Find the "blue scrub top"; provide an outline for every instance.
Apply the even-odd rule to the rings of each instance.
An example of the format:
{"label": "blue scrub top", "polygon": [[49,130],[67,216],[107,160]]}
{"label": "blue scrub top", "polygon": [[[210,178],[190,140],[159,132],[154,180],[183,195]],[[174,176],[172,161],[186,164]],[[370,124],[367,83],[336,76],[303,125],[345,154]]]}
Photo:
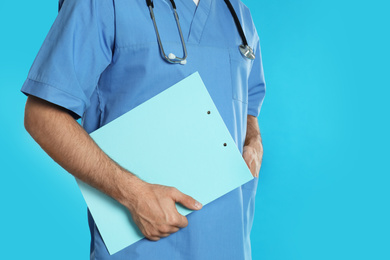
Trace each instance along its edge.
{"label": "blue scrub top", "polygon": [[[60,0],[60,11],[33,63],[22,89],[23,94],[36,96],[65,108],[76,118],[82,118],[82,126],[89,133],[106,124],[198,70],[227,127],[241,152],[245,141],[247,118],[248,114],[257,117],[265,94],[265,87],[258,36],[248,8],[240,1],[231,0],[245,32],[249,45],[254,49],[256,56],[254,62],[244,58],[237,49],[242,42],[232,16],[223,0],[200,0],[198,7],[192,0],[175,0],[188,52],[187,65],[171,64],[162,59],[149,11],[144,0]],[[133,260],[176,259],[190,260],[225,259],[251,259],[250,233],[253,222],[255,199],[258,177],[205,206],[201,210],[188,215],[189,226],[156,242],[144,239],[113,255],[109,255],[91,215],[88,213],[91,235],[91,259],[129,259]],[[167,54],[171,52],[180,57],[183,53],[176,23],[169,0],[154,0],[154,10],[163,45]]]}

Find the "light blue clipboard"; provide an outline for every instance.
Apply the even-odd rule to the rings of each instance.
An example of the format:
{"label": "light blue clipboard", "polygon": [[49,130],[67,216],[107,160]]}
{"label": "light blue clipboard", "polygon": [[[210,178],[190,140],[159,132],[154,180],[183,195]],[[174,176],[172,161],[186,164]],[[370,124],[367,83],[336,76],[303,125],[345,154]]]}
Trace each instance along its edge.
{"label": "light blue clipboard", "polygon": [[[221,117],[197,71],[188,77],[92,133],[90,135],[105,153],[122,166],[145,181],[152,183],[177,187],[182,192],[191,196],[205,205],[247,182],[253,178],[244,160]],[[77,179],[76,180],[110,254],[113,254],[138,241],[144,237],[132,220],[130,213],[127,209],[115,200],[94,188]],[[177,204],[178,211],[185,216],[192,211]]]}

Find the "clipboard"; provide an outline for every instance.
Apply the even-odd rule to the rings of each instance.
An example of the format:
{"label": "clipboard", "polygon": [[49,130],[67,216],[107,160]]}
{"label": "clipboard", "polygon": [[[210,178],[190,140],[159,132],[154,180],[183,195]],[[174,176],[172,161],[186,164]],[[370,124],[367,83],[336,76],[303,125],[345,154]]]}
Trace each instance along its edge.
{"label": "clipboard", "polygon": [[[135,174],[146,182],[176,187],[182,192],[191,196],[205,205],[253,179],[253,177],[210,96],[198,72],[196,72],[169,88],[104,126],[89,134],[103,151],[124,168]],[[109,253],[113,254],[144,238],[141,232],[132,220],[130,213],[124,206],[110,197],[76,178],[77,182],[107,248]],[[192,211],[176,203],[179,214],[189,215]]]}

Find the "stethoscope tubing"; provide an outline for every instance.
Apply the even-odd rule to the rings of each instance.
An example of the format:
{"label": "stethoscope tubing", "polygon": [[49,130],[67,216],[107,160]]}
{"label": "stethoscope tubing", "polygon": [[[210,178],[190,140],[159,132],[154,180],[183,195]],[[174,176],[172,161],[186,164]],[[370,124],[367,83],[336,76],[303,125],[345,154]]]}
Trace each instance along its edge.
{"label": "stethoscope tubing", "polygon": [[234,9],[232,5],[229,0],[224,0],[233,17],[234,21],[239,32],[241,38],[243,42],[243,45],[248,46],[248,43],[245,34],[238,18],[237,14]]}
{"label": "stethoscope tubing", "polygon": [[[179,17],[176,10],[176,5],[174,0],[170,0],[173,10],[180,36],[184,54],[184,56],[180,58],[171,53],[167,56],[165,53],[161,39],[159,33],[156,21],[153,10],[154,9],[154,5],[152,0],[146,0],[146,3],[149,9],[150,15],[156,32],[157,38],[161,53],[164,59],[170,63],[177,64],[177,63],[182,64],[186,64],[186,59],[188,55],[184,39],[179,20]],[[244,32],[237,15],[232,5],[229,0],[224,0],[233,18],[243,43],[239,46],[239,50],[243,56],[251,60],[255,60],[255,55],[251,47],[249,46]]]}
{"label": "stethoscope tubing", "polygon": [[171,58],[172,57],[167,56],[164,50],[160,35],[158,29],[153,10],[154,6],[153,1],[149,0],[146,0],[147,6],[148,6],[152,21],[156,32],[157,38],[161,53],[164,59],[170,63],[179,63],[184,64],[186,63],[186,59],[188,55],[187,53],[186,46],[180,24],[178,14],[177,14],[175,2],[172,0],[170,0],[171,4],[173,8],[174,14],[182,44],[184,55],[182,58],[176,56]]}

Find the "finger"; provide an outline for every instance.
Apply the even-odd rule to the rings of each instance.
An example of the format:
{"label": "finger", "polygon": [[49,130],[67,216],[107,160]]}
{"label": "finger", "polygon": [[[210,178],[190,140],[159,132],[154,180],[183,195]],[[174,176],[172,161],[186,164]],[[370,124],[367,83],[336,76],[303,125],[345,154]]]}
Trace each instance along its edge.
{"label": "finger", "polygon": [[256,167],[254,167],[252,171],[251,170],[252,175],[254,178],[258,177],[258,172]]}
{"label": "finger", "polygon": [[257,177],[258,165],[256,160],[254,159],[252,159],[248,167],[253,177]]}
{"label": "finger", "polygon": [[[179,221],[175,220],[174,222],[170,223],[159,229],[159,235],[158,233],[159,237],[161,234],[169,234],[177,232],[180,228],[176,226],[178,222]],[[181,214],[176,213],[179,215]],[[177,217],[175,217],[176,219],[177,219]]]}
{"label": "finger", "polygon": [[202,208],[202,204],[191,197],[181,192],[175,188],[174,187],[173,194],[173,198],[175,202],[178,202],[184,206],[190,209],[194,210],[198,210]]}
{"label": "finger", "polygon": [[182,228],[186,228],[184,227],[188,226],[188,219],[184,216],[178,213],[179,217],[178,218],[178,222],[176,224],[177,227]]}
{"label": "finger", "polygon": [[161,233],[160,237],[167,237],[172,233]]}
{"label": "finger", "polygon": [[173,227],[171,231],[171,233],[175,233],[181,229],[178,227]]}
{"label": "finger", "polygon": [[244,151],[243,156],[244,160],[246,163],[248,167],[249,169],[251,165],[253,160],[253,157],[251,153],[247,152],[245,153]]}
{"label": "finger", "polygon": [[256,160],[254,163],[254,177],[259,177],[259,174],[261,166],[261,162],[260,162]]}
{"label": "finger", "polygon": [[145,237],[149,240],[153,241],[157,241],[161,238],[157,236],[148,236],[150,237]]}
{"label": "finger", "polygon": [[180,230],[180,228],[178,227],[173,226],[175,227],[171,227],[169,231],[165,232],[160,232],[160,235],[158,236],[162,237],[166,237],[173,233],[174,233]]}
{"label": "finger", "polygon": [[245,162],[246,162],[249,169],[251,169],[252,165],[252,164],[254,160],[253,156],[247,156],[249,157],[245,158]]}
{"label": "finger", "polygon": [[[176,226],[171,226],[168,231],[164,232],[160,232],[164,234],[166,233],[167,234],[171,234],[176,232],[180,230],[180,228]],[[176,222],[175,224],[177,224]]]}
{"label": "finger", "polygon": [[252,164],[254,163],[254,159],[253,156],[248,156],[250,155],[246,156],[245,155],[244,159],[247,165],[247,166],[251,172],[254,177],[254,171],[253,166]]}

